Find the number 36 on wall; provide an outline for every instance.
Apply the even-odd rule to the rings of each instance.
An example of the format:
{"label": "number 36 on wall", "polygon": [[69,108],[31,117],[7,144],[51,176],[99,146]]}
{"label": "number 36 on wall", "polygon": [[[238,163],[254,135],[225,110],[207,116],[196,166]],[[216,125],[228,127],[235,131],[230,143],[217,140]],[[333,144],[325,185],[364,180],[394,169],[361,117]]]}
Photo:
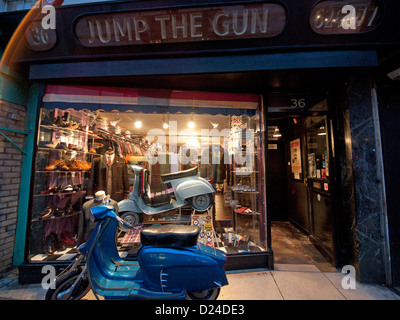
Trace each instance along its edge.
{"label": "number 36 on wall", "polygon": [[289,100],[291,101],[291,108],[297,109],[298,108],[304,108],[306,105],[306,100],[303,98],[299,98],[301,99],[293,99]]}

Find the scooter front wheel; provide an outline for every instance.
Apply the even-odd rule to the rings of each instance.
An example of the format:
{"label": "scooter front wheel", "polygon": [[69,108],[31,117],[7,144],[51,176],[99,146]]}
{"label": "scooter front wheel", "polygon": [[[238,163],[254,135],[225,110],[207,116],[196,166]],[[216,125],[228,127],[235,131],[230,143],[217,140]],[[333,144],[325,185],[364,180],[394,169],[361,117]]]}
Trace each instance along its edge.
{"label": "scooter front wheel", "polygon": [[[48,289],[47,294],[46,292],[45,300],[59,300],[58,297],[59,294],[69,289],[74,283],[79,276],[83,269],[80,268],[63,277],[56,281],[55,288],[53,289]],[[91,287],[88,279],[85,275],[79,282],[69,297],[69,300],[79,300],[83,298],[89,291]]]}
{"label": "scooter front wheel", "polygon": [[[134,225],[142,222],[143,220],[143,216],[138,214],[138,213],[127,211],[129,212],[122,212],[119,214],[121,218],[133,226]],[[121,223],[119,223],[119,230],[123,232],[128,232],[126,231],[130,230]]]}
{"label": "scooter front wheel", "polygon": [[200,291],[188,292],[187,293],[185,299],[188,300],[216,300],[219,295],[220,291],[220,288],[215,288],[213,289],[208,289]]}

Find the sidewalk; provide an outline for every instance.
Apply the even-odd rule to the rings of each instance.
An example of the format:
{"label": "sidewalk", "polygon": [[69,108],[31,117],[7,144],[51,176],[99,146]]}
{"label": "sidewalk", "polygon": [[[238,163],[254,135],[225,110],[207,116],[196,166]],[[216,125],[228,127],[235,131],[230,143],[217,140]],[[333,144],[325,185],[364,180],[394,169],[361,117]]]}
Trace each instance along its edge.
{"label": "sidewalk", "polygon": [[[218,300],[400,300],[400,296],[388,288],[378,285],[364,284],[356,283],[356,289],[350,289],[346,290],[342,288],[341,282],[345,274],[338,272],[321,272],[315,265],[303,264],[275,264],[275,270],[258,270],[256,271],[228,273],[228,277],[229,285],[222,288]],[[0,300],[8,299],[17,300],[43,300],[45,295],[45,291],[40,284],[19,285],[17,279],[17,271],[15,270],[9,273],[7,277],[0,279]],[[90,291],[84,299],[91,300],[96,299]]]}

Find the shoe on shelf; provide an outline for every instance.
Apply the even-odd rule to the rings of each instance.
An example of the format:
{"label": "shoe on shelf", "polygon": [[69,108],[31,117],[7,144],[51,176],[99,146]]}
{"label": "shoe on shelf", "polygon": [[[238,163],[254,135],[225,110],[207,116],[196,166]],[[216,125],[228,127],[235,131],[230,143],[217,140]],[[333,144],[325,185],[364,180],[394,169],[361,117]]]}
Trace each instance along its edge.
{"label": "shoe on shelf", "polygon": [[41,123],[41,125],[52,125],[53,123],[53,122],[50,117],[51,116],[46,115],[42,118]]}
{"label": "shoe on shelf", "polygon": [[89,149],[89,153],[97,153],[95,149],[92,147]]}
{"label": "shoe on shelf", "polygon": [[73,212],[74,211],[73,208],[72,204],[69,201],[64,209],[66,215],[71,215]]}
{"label": "shoe on shelf", "polygon": [[63,230],[61,234],[60,240],[67,245],[74,245],[75,243],[75,241],[71,235],[69,231]]}
{"label": "shoe on shelf", "polygon": [[69,129],[74,130],[78,128],[79,126],[79,124],[75,122],[70,121],[70,122],[67,123],[66,126],[64,126],[65,129]]}
{"label": "shoe on shelf", "polygon": [[59,192],[59,188],[55,186],[54,187],[50,187],[44,190],[39,192],[39,194],[52,194],[57,193]]}
{"label": "shoe on shelf", "polygon": [[50,235],[47,236],[44,242],[44,251],[47,255],[51,255],[55,253],[58,240],[56,234],[53,232],[51,232]]}
{"label": "shoe on shelf", "polygon": [[55,160],[51,160],[53,161],[49,165],[45,167],[45,170],[49,171],[54,170],[56,170],[60,164],[64,163],[62,159],[59,159]]}
{"label": "shoe on shelf", "polygon": [[76,159],[75,161],[74,161],[69,165],[68,166],[71,171],[79,171],[83,170],[82,168],[77,161]]}
{"label": "shoe on shelf", "polygon": [[45,148],[49,148],[54,149],[57,147],[58,143],[59,142],[54,141],[56,142],[49,143],[44,145]]}
{"label": "shoe on shelf", "polygon": [[242,207],[239,209],[235,211],[238,213],[242,213],[248,208],[246,207]]}
{"label": "shoe on shelf", "polygon": [[54,211],[54,216],[56,217],[60,217],[65,216],[65,211],[57,207]]}
{"label": "shoe on shelf", "polygon": [[61,190],[64,192],[73,192],[74,191],[72,185],[68,185],[66,186]]}
{"label": "shoe on shelf", "polygon": [[48,219],[52,217],[56,209],[56,206],[52,204],[53,205],[49,205],[44,209],[39,218],[39,220]]}
{"label": "shoe on shelf", "polygon": [[62,116],[58,116],[54,122],[53,125],[55,126],[59,126],[60,128],[63,124],[63,121],[61,117]]}
{"label": "shoe on shelf", "polygon": [[70,120],[70,112],[66,111],[65,111],[62,117],[62,120],[65,122],[69,122]]}
{"label": "shoe on shelf", "polygon": [[60,142],[56,147],[56,149],[63,149],[67,150],[68,148],[67,144],[65,143],[67,142]]}
{"label": "shoe on shelf", "polygon": [[63,160],[62,163],[61,163],[56,167],[60,170],[63,171],[70,171],[70,169],[64,162]]}

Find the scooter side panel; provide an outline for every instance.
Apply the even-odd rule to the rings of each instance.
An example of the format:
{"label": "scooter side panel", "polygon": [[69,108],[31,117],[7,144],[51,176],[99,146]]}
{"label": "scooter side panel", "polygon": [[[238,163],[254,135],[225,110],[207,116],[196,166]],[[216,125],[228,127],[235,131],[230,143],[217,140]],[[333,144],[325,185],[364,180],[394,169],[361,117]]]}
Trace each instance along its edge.
{"label": "scooter side panel", "polygon": [[128,212],[130,212],[141,213],[142,211],[133,199],[126,199],[119,202],[118,203],[119,213]]}
{"label": "scooter side panel", "polygon": [[209,182],[202,178],[196,177],[189,179],[185,178],[181,179],[178,179],[170,181],[171,184],[176,186],[175,192],[176,198],[184,200],[196,196],[204,194],[215,193],[215,191]]}
{"label": "scooter side panel", "polygon": [[153,247],[142,247],[138,256],[138,261],[141,267],[144,282],[151,290],[172,291],[197,291],[214,288],[220,286],[226,285],[227,281],[225,273],[218,260],[218,257],[206,254],[198,250],[194,247],[181,249]]}

